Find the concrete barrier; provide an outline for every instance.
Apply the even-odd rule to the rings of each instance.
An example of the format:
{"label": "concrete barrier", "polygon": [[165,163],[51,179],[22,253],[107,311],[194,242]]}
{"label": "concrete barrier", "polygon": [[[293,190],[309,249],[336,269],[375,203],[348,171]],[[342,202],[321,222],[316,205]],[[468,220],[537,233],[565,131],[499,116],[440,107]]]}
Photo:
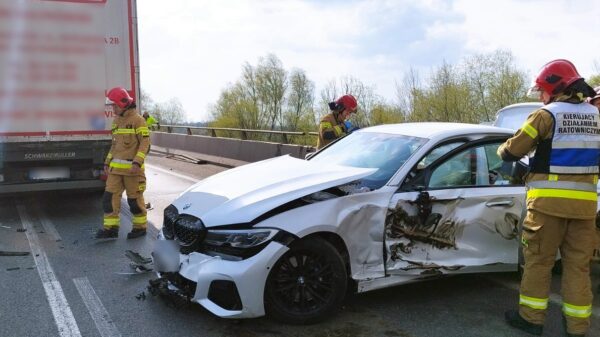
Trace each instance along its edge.
{"label": "concrete barrier", "polygon": [[227,138],[223,138],[195,135],[189,135],[160,132],[151,132],[151,144],[169,149],[174,149],[203,154],[227,158],[249,162],[254,162],[282,155],[288,154],[294,157],[303,159],[307,153],[315,151],[314,147],[308,146],[267,142]]}

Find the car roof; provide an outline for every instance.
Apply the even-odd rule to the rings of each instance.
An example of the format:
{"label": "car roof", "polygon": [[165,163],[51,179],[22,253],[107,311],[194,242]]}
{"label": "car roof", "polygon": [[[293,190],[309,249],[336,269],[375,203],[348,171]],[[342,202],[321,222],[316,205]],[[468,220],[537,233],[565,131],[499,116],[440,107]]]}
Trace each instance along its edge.
{"label": "car roof", "polygon": [[497,114],[504,111],[505,110],[510,110],[514,108],[531,108],[532,110],[536,108],[540,108],[545,105],[544,104],[540,102],[527,102],[523,103],[518,103],[509,105],[505,107],[504,107],[497,112]]}
{"label": "car roof", "polygon": [[462,123],[436,122],[419,122],[415,123],[386,124],[375,126],[360,130],[362,132],[376,132],[403,135],[430,139],[442,137],[443,138],[465,135],[478,134],[503,134],[510,135],[514,134],[514,130],[486,125],[482,125]]}

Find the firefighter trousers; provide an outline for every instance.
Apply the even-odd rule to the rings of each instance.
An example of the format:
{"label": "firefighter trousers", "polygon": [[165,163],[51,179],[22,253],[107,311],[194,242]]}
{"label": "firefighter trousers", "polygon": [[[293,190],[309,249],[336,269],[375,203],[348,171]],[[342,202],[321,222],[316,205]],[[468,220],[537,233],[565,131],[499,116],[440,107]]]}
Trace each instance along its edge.
{"label": "firefighter trousers", "polygon": [[103,196],[104,226],[105,229],[118,228],[120,225],[120,218],[121,198],[124,190],[126,192],[128,205],[132,214],[132,218],[133,228],[138,229],[145,229],[147,225],[147,214],[143,194],[146,188],[146,179],[144,173],[135,176],[131,176],[115,174],[110,173],[107,178],[105,191]]}
{"label": "firefighter trousers", "polygon": [[563,302],[562,311],[567,323],[567,332],[574,334],[584,334],[589,329],[593,297],[591,289],[590,270],[590,263],[593,251],[596,245],[595,220],[568,219],[552,216],[532,210],[528,210],[523,226],[522,242],[525,266],[520,288],[519,312],[524,319],[532,323],[543,325],[548,304],[551,280],[551,271],[555,262],[557,251],[560,251],[563,269],[561,284],[561,293]]}

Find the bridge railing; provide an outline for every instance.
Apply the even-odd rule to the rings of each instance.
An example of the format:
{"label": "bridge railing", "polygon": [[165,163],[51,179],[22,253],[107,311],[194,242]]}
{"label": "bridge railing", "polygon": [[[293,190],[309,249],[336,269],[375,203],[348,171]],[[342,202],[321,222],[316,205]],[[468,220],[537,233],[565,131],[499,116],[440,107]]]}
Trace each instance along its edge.
{"label": "bridge railing", "polygon": [[182,125],[160,125],[158,131],[170,133],[174,133],[192,135],[207,135],[212,137],[225,138],[231,138],[229,134],[237,134],[239,135],[238,139],[246,140],[255,139],[248,136],[252,134],[275,135],[280,137],[283,144],[290,144],[291,139],[294,137],[304,137],[309,136],[314,137],[318,136],[318,132],[289,131],[267,130],[248,129],[232,128],[212,127],[188,126]]}

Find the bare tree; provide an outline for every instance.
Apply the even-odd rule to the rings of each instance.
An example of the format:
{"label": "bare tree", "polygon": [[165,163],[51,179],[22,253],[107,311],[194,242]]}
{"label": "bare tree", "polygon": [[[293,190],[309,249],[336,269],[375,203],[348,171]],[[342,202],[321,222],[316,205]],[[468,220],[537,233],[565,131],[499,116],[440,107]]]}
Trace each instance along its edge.
{"label": "bare tree", "polygon": [[156,103],[151,113],[161,124],[174,125],[183,123],[186,119],[186,115],[182,105],[178,98],[172,98],[165,102]]}
{"label": "bare tree", "polygon": [[302,123],[303,124],[315,124],[313,123],[309,123],[314,115],[313,105],[314,101],[314,83],[309,80],[305,72],[300,69],[293,69],[289,77],[289,94],[287,100],[287,111],[283,125],[284,129],[291,130],[299,130]]}
{"label": "bare tree", "polygon": [[358,105],[357,114],[351,117],[355,124],[364,127],[371,125],[371,113],[374,107],[379,104],[383,104],[383,99],[375,93],[374,87],[365,84],[355,77],[347,76],[341,78],[338,80],[332,80],[321,90],[321,99],[319,104],[321,116],[329,112],[328,103],[333,101],[341,96],[345,94],[351,94],[357,99]]}
{"label": "bare tree", "polygon": [[405,74],[401,85],[396,82],[396,98],[398,106],[405,116],[406,119],[415,112],[416,100],[422,90],[421,87],[419,75],[415,68],[411,67]]}
{"label": "bare tree", "polygon": [[274,130],[283,124],[283,107],[285,100],[285,95],[287,88],[287,74],[280,60],[274,54],[269,54],[266,58],[261,58],[256,69],[256,75],[258,92],[258,96],[264,108],[263,112],[268,121],[270,130]]}
{"label": "bare tree", "polygon": [[140,97],[138,103],[138,110],[142,113],[145,111],[149,111],[153,110],[155,103],[154,101],[148,92],[143,89],[141,89]]}

